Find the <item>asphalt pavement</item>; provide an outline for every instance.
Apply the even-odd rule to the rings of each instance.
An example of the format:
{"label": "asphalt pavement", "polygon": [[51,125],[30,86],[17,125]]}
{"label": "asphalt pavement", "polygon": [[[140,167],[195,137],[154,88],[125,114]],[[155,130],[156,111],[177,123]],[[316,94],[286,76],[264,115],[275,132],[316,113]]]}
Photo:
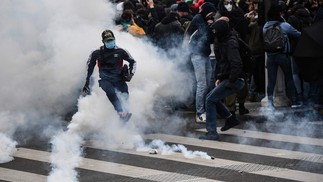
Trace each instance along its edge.
{"label": "asphalt pavement", "polygon": [[[278,108],[273,111],[268,111],[258,103],[246,103],[246,107],[250,110],[249,114],[241,116],[237,113],[238,118],[242,121],[240,125],[225,132],[219,131],[220,141],[199,140],[198,136],[205,133],[205,123],[194,123],[195,112],[179,110],[168,112],[184,121],[179,123],[181,130],[172,131],[167,127],[165,122],[157,127],[164,126],[164,130],[155,128],[146,132],[141,135],[146,144],[156,143],[149,148],[116,147],[88,140],[82,145],[83,152],[82,161],[75,169],[76,181],[156,181],[170,182],[175,181],[249,181],[308,181],[319,182],[323,181],[323,118],[316,111],[310,108],[301,108],[293,110],[289,108]],[[34,140],[18,146],[17,150],[14,155],[14,160],[0,165],[0,181],[47,181],[51,171],[53,170],[50,158],[52,149],[49,141],[38,139]],[[224,119],[219,119],[218,128],[224,124]],[[165,116],[164,120],[171,120],[166,122],[176,122]],[[157,152],[150,152],[153,147]],[[59,180],[65,181],[63,177]]]}

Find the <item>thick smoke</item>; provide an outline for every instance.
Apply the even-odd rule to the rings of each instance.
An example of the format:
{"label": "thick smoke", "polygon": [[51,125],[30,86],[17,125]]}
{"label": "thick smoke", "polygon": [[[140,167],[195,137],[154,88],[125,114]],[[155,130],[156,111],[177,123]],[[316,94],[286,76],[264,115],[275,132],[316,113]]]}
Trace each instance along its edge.
{"label": "thick smoke", "polygon": [[[0,133],[13,140],[11,146],[15,146],[15,139],[21,144],[26,142],[34,135],[41,135],[41,137],[49,138],[54,132],[56,127],[61,126],[63,117],[76,103],[80,86],[85,68],[85,58],[88,54],[88,50],[99,44],[94,37],[102,31],[103,27],[108,25],[112,22],[107,21],[105,16],[113,16],[113,13],[107,11],[109,5],[102,1],[91,2],[69,1],[53,1],[47,0],[39,1],[33,0],[29,1],[7,0],[0,1],[0,36],[1,40],[0,47],[1,62],[0,81],[3,84],[0,91],[0,102],[2,103],[0,107]],[[1,139],[0,144],[6,143]]]}
{"label": "thick smoke", "polygon": [[192,151],[187,149],[184,145],[178,144],[168,145],[164,142],[160,140],[154,140],[148,144],[144,145],[138,145],[137,149],[136,150],[141,152],[145,152],[153,150],[154,151],[155,149],[156,153],[153,154],[157,154],[159,150],[161,154],[164,155],[170,155],[176,152],[182,153],[184,157],[188,158],[192,158],[199,157],[206,159],[211,159],[213,158],[206,153],[207,152],[197,151]]}
{"label": "thick smoke", "polygon": [[[163,118],[162,113],[155,112],[156,102],[166,98],[176,98],[183,101],[189,94],[191,90],[184,87],[188,83],[186,74],[178,69],[178,65],[184,62],[182,56],[186,54],[182,50],[179,55],[170,59],[147,41],[116,30],[113,20],[115,16],[115,7],[110,2],[102,0],[91,1],[81,0],[55,0],[31,0],[27,1],[9,0],[1,0],[0,5],[0,36],[1,40],[0,45],[1,64],[0,79],[2,86],[0,92],[0,155],[0,162],[6,162],[10,161],[17,145],[22,145],[35,138],[40,139],[50,140],[52,145],[51,161],[53,169],[48,177],[48,181],[77,181],[77,174],[74,169],[80,164],[82,155],[82,145],[87,142],[99,142],[118,148],[135,148],[144,140],[139,136],[148,128],[157,124],[152,122],[158,118]],[[104,93],[98,86],[98,76],[95,72],[92,81],[92,94],[84,98],[79,96],[85,80],[87,58],[92,51],[102,45],[100,34],[105,29],[112,29],[115,33],[117,45],[128,50],[137,62],[137,71],[129,85],[130,97],[128,106],[133,115],[130,123],[122,124]],[[164,123],[163,119],[158,121],[158,126],[175,130],[185,124],[176,117],[168,119],[177,121]],[[74,113],[76,106],[78,109],[68,124],[65,117],[68,113]]]}

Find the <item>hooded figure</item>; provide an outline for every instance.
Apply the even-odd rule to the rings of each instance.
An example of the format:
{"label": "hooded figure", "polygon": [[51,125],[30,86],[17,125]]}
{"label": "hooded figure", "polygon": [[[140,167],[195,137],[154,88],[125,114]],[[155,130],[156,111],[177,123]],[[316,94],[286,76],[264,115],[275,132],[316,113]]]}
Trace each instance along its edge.
{"label": "hooded figure", "polygon": [[236,5],[235,1],[233,0],[220,0],[218,6],[218,17],[223,16],[228,17],[229,19],[229,24],[231,28],[238,32],[241,39],[247,42],[248,25],[248,21],[247,20],[244,16],[244,13],[242,9]]}
{"label": "hooded figure", "polygon": [[211,14],[209,13],[214,13],[214,14],[216,13],[216,9],[214,5],[212,3],[208,2],[204,3],[203,3],[200,8],[200,13],[205,20],[207,17],[207,15]]}
{"label": "hooded figure", "polygon": [[228,23],[224,20],[218,20],[210,26],[212,30],[215,35],[220,41],[214,44],[217,44],[217,50],[215,50],[215,54],[217,59],[216,69],[217,79],[215,83],[216,87],[209,92],[206,97],[206,125],[207,133],[204,135],[199,137],[200,139],[213,140],[219,140],[219,136],[217,132],[217,116],[219,115],[226,119],[225,124],[221,129],[221,131],[225,131],[239,124],[240,123],[236,116],[229,111],[222,101],[226,97],[235,93],[242,89],[244,85],[243,74],[242,62],[240,57],[238,40],[236,36],[231,31]]}
{"label": "hooded figure", "polygon": [[226,21],[220,20],[218,21],[217,21],[210,26],[211,30],[212,29],[215,36],[218,40],[224,39],[229,35],[231,34],[229,25]]}

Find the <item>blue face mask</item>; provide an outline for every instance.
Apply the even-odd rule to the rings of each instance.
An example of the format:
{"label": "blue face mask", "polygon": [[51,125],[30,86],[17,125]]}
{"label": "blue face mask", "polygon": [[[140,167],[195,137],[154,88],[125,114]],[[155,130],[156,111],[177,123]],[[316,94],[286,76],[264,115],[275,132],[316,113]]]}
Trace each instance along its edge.
{"label": "blue face mask", "polygon": [[109,40],[111,41],[104,42],[104,44],[107,49],[111,49],[115,48],[115,40]]}

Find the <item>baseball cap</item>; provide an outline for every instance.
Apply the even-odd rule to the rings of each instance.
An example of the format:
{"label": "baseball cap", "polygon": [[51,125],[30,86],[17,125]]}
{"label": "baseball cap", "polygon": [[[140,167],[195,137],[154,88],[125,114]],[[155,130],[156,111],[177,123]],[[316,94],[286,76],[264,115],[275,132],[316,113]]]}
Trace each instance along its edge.
{"label": "baseball cap", "polygon": [[113,32],[110,30],[106,30],[104,31],[103,31],[101,36],[102,36],[103,43],[104,42],[111,40],[115,40],[115,38]]}

